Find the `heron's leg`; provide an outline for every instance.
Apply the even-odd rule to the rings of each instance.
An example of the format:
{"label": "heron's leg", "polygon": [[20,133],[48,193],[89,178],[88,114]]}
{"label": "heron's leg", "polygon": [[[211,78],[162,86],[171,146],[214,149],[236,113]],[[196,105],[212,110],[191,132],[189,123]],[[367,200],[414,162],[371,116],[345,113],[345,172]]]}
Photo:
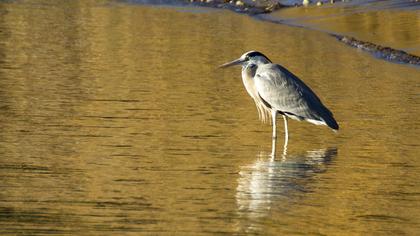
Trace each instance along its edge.
{"label": "heron's leg", "polygon": [[288,133],[287,118],[284,114],[283,116],[285,129],[285,136],[283,150],[282,159],[285,160],[287,155],[287,151],[288,139]]}
{"label": "heron's leg", "polygon": [[288,139],[288,126],[287,117],[284,115],[283,114],[284,124],[285,139],[284,143],[285,142],[284,146],[287,147]]}
{"label": "heron's leg", "polygon": [[276,110],[272,110],[272,123],[273,127],[272,144],[272,148],[271,157],[273,158],[275,157],[276,149],[276,139],[277,141],[276,136],[277,138],[276,131],[276,122],[277,112]]}
{"label": "heron's leg", "polygon": [[276,140],[278,139],[274,138],[272,140],[272,145],[271,156],[270,154],[271,158],[275,159],[273,158],[275,158],[276,148]]}
{"label": "heron's leg", "polygon": [[276,139],[277,138],[276,131],[276,125],[277,111],[273,109],[271,112],[272,114],[272,118],[273,132],[273,136],[272,134],[273,139]]}

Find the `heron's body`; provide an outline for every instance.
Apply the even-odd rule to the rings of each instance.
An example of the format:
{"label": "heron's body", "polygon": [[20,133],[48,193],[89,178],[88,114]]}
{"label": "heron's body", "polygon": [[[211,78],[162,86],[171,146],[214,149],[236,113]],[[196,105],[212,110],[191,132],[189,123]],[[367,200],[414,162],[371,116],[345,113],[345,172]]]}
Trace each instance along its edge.
{"label": "heron's body", "polygon": [[288,136],[287,127],[287,118],[289,118],[300,121],[304,120],[317,125],[326,125],[337,131],[339,127],[332,114],[322,103],[315,93],[300,79],[285,68],[280,65],[272,63],[266,56],[258,52],[252,51],[244,54],[239,59],[223,65],[222,67],[238,64],[242,64],[242,79],[245,87],[248,93],[253,99],[256,105],[260,118],[263,122],[268,121],[271,115],[273,126],[273,139],[276,139],[276,116],[279,114],[283,115],[285,126],[285,142],[287,143]]}
{"label": "heron's body", "polygon": [[332,113],[325,107],[315,93],[298,78],[282,66],[275,64],[264,64],[257,67],[255,75],[253,79],[260,98],[266,106],[268,111],[274,109],[289,118],[300,121],[304,120],[317,125],[326,125],[334,130],[338,130],[338,125],[333,117]]}

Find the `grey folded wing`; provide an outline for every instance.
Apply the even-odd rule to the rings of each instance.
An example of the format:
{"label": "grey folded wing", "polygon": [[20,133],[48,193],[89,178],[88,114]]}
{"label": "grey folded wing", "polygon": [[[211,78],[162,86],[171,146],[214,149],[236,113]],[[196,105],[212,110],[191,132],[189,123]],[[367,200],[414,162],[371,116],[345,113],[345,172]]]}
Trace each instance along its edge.
{"label": "grey folded wing", "polygon": [[266,64],[259,66],[254,77],[255,85],[260,97],[273,108],[293,119],[304,120],[318,125],[323,124],[327,125],[333,129],[338,130],[338,125],[333,117],[333,114],[323,105],[321,101],[312,90],[293,74],[282,66],[275,64]]}

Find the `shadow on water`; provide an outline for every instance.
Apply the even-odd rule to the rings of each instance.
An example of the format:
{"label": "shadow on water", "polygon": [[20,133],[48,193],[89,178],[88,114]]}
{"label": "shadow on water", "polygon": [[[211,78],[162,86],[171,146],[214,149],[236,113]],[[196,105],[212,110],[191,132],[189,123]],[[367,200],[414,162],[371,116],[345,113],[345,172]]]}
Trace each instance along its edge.
{"label": "shadow on water", "polygon": [[259,154],[257,160],[251,164],[240,167],[238,183],[236,195],[236,201],[240,218],[248,219],[244,222],[255,222],[255,224],[251,224],[240,226],[240,231],[249,231],[258,230],[258,220],[269,214],[272,207],[286,209],[287,206],[297,201],[304,195],[311,192],[310,183],[314,181],[314,177],[318,174],[326,171],[328,166],[337,155],[337,148],[332,148],[312,150],[301,154],[286,154],[286,152],[279,158],[263,157]]}

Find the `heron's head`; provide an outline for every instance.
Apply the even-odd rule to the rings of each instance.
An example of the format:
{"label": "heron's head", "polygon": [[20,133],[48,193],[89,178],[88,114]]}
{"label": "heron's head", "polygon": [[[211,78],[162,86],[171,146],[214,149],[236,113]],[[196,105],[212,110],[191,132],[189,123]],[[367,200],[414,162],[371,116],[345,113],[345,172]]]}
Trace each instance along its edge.
{"label": "heron's head", "polygon": [[251,63],[254,64],[258,65],[259,64],[266,64],[271,63],[270,59],[263,54],[257,51],[251,51],[244,53],[241,57],[235,60],[224,64],[219,67],[220,68],[224,68],[236,65],[241,65],[244,67]]}

